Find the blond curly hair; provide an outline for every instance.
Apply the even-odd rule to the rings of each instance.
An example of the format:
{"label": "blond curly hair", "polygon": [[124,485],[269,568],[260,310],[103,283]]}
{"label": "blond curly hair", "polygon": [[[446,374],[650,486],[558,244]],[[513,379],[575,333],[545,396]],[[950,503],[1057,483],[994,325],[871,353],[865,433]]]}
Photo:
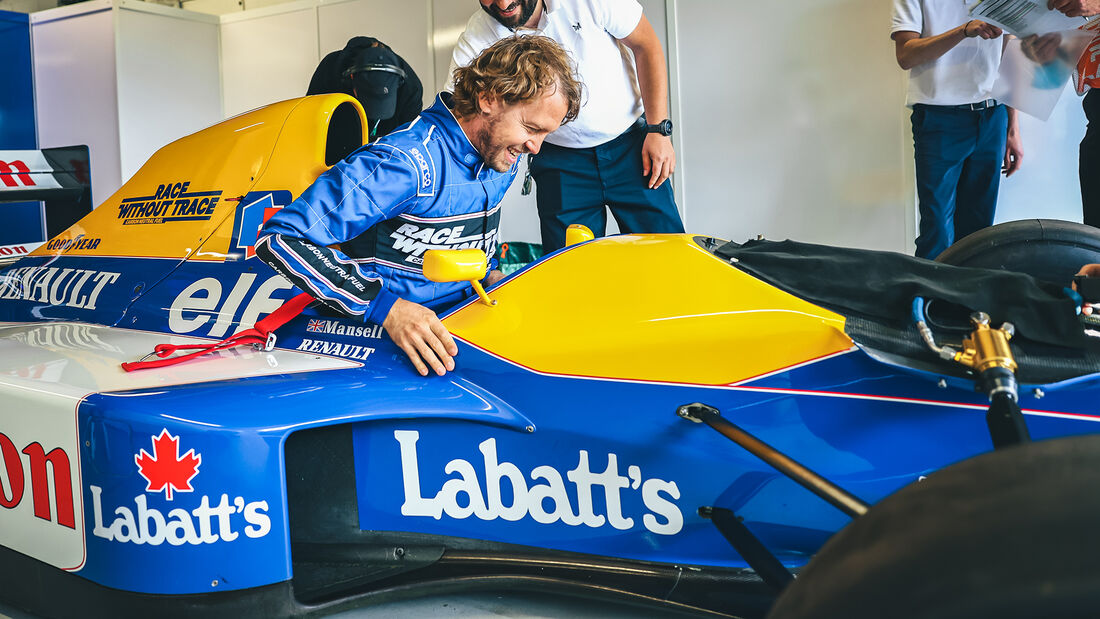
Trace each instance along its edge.
{"label": "blond curly hair", "polygon": [[453,76],[454,89],[453,98],[456,116],[468,117],[481,113],[478,96],[483,95],[495,98],[509,105],[531,101],[556,90],[562,94],[569,107],[562,124],[574,120],[580,110],[583,86],[576,76],[575,65],[561,46],[550,38],[538,35],[524,35],[501,39],[486,49],[467,66],[455,69]]}

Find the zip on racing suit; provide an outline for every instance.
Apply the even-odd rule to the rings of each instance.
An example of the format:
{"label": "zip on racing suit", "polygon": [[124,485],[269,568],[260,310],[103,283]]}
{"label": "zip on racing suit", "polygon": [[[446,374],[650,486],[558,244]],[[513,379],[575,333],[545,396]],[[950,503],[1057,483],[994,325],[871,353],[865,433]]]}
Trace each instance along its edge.
{"label": "zip on racing suit", "polygon": [[500,202],[518,171],[518,161],[504,174],[488,168],[449,110],[450,93],[444,93],[408,125],[352,153],[323,174],[292,203],[275,214],[264,226],[255,247],[257,256],[299,288],[347,314],[381,325],[398,297],[433,309],[459,300],[469,293],[466,282],[435,283],[423,276],[423,253],[430,249],[480,248],[493,257],[497,242]]}

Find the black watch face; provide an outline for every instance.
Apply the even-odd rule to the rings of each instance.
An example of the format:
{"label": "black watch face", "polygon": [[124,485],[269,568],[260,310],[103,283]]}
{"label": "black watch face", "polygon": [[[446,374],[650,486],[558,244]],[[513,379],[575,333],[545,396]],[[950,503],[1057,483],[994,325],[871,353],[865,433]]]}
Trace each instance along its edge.
{"label": "black watch face", "polygon": [[650,133],[658,133],[664,136],[671,136],[673,128],[672,123],[670,119],[665,119],[659,123],[647,126],[647,131]]}

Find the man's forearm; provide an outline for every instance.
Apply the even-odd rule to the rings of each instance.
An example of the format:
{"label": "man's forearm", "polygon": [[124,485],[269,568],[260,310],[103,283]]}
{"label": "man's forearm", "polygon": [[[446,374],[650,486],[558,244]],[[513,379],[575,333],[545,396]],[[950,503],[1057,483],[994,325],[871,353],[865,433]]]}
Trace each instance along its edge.
{"label": "man's forearm", "polygon": [[351,316],[360,316],[378,323],[382,322],[396,298],[395,294],[386,290],[380,276],[375,273],[363,273],[357,264],[330,248],[314,244],[304,239],[277,234],[269,234],[256,241],[255,250],[258,257],[300,289],[311,294],[331,307]]}
{"label": "man's forearm", "polygon": [[637,54],[635,58],[641,95],[643,104],[648,122],[653,123],[659,122],[669,117],[668,106],[668,87],[667,70],[662,50],[658,47],[655,51],[651,49],[641,54]]}
{"label": "man's forearm", "polygon": [[[965,30],[967,23],[941,34],[929,37],[913,36],[902,41],[898,41],[896,52],[898,63],[905,71],[926,63],[934,61],[942,56],[967,38]],[[894,36],[906,35],[905,31]]]}

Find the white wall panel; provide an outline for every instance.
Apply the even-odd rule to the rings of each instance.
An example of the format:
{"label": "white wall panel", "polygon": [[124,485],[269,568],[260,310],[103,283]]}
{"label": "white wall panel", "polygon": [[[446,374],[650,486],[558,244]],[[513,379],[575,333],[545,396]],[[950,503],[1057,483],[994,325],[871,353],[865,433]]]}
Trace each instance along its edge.
{"label": "white wall panel", "polygon": [[[408,0],[398,3],[388,0],[351,0],[335,2],[321,2],[318,7],[318,27],[321,57],[332,51],[342,49],[353,36],[369,36],[379,39],[396,51],[413,69],[424,85],[424,103],[429,106],[433,101],[435,93],[434,81],[435,67],[434,57],[430,47],[431,7],[430,0]],[[449,0],[453,4],[462,4],[454,0]],[[303,94],[308,81],[302,88]]]}
{"label": "white wall panel", "polygon": [[83,144],[89,146],[91,157],[92,201],[97,205],[111,195],[121,184],[118,136],[118,119],[115,62],[114,17],[108,0],[93,0],[81,4],[37,12],[31,15],[35,71],[35,92],[39,145],[44,148]]}
{"label": "white wall panel", "polygon": [[221,36],[222,85],[225,116],[231,116],[278,101],[303,96],[318,62],[317,12],[312,3],[292,3],[283,5],[223,16]]}
{"label": "white wall panel", "polygon": [[155,5],[155,13],[143,7],[139,10],[128,8],[136,3],[130,3],[118,12],[118,100],[120,124],[119,133],[122,179],[129,179],[160,146],[222,120],[218,49],[218,21],[216,17]]}
{"label": "white wall panel", "polygon": [[678,0],[677,13],[682,122],[680,151],[689,230],[741,240],[757,235],[846,245],[903,250],[909,245],[906,219],[911,216],[911,187],[907,188],[901,170],[911,167],[911,160],[903,161],[900,126],[906,76],[896,65],[888,28],[891,4],[880,0],[793,0],[779,15],[769,3],[720,3],[703,0]]}
{"label": "white wall panel", "polygon": [[1078,222],[1082,221],[1082,213],[1078,166],[1079,143],[1084,134],[1087,122],[1081,105],[1081,99],[1068,85],[1050,118],[1044,123],[1024,114],[1020,116],[1021,131],[1024,142],[1024,156],[1021,168],[1013,176],[1002,181],[996,218],[998,222],[1039,217],[1069,220]]}

